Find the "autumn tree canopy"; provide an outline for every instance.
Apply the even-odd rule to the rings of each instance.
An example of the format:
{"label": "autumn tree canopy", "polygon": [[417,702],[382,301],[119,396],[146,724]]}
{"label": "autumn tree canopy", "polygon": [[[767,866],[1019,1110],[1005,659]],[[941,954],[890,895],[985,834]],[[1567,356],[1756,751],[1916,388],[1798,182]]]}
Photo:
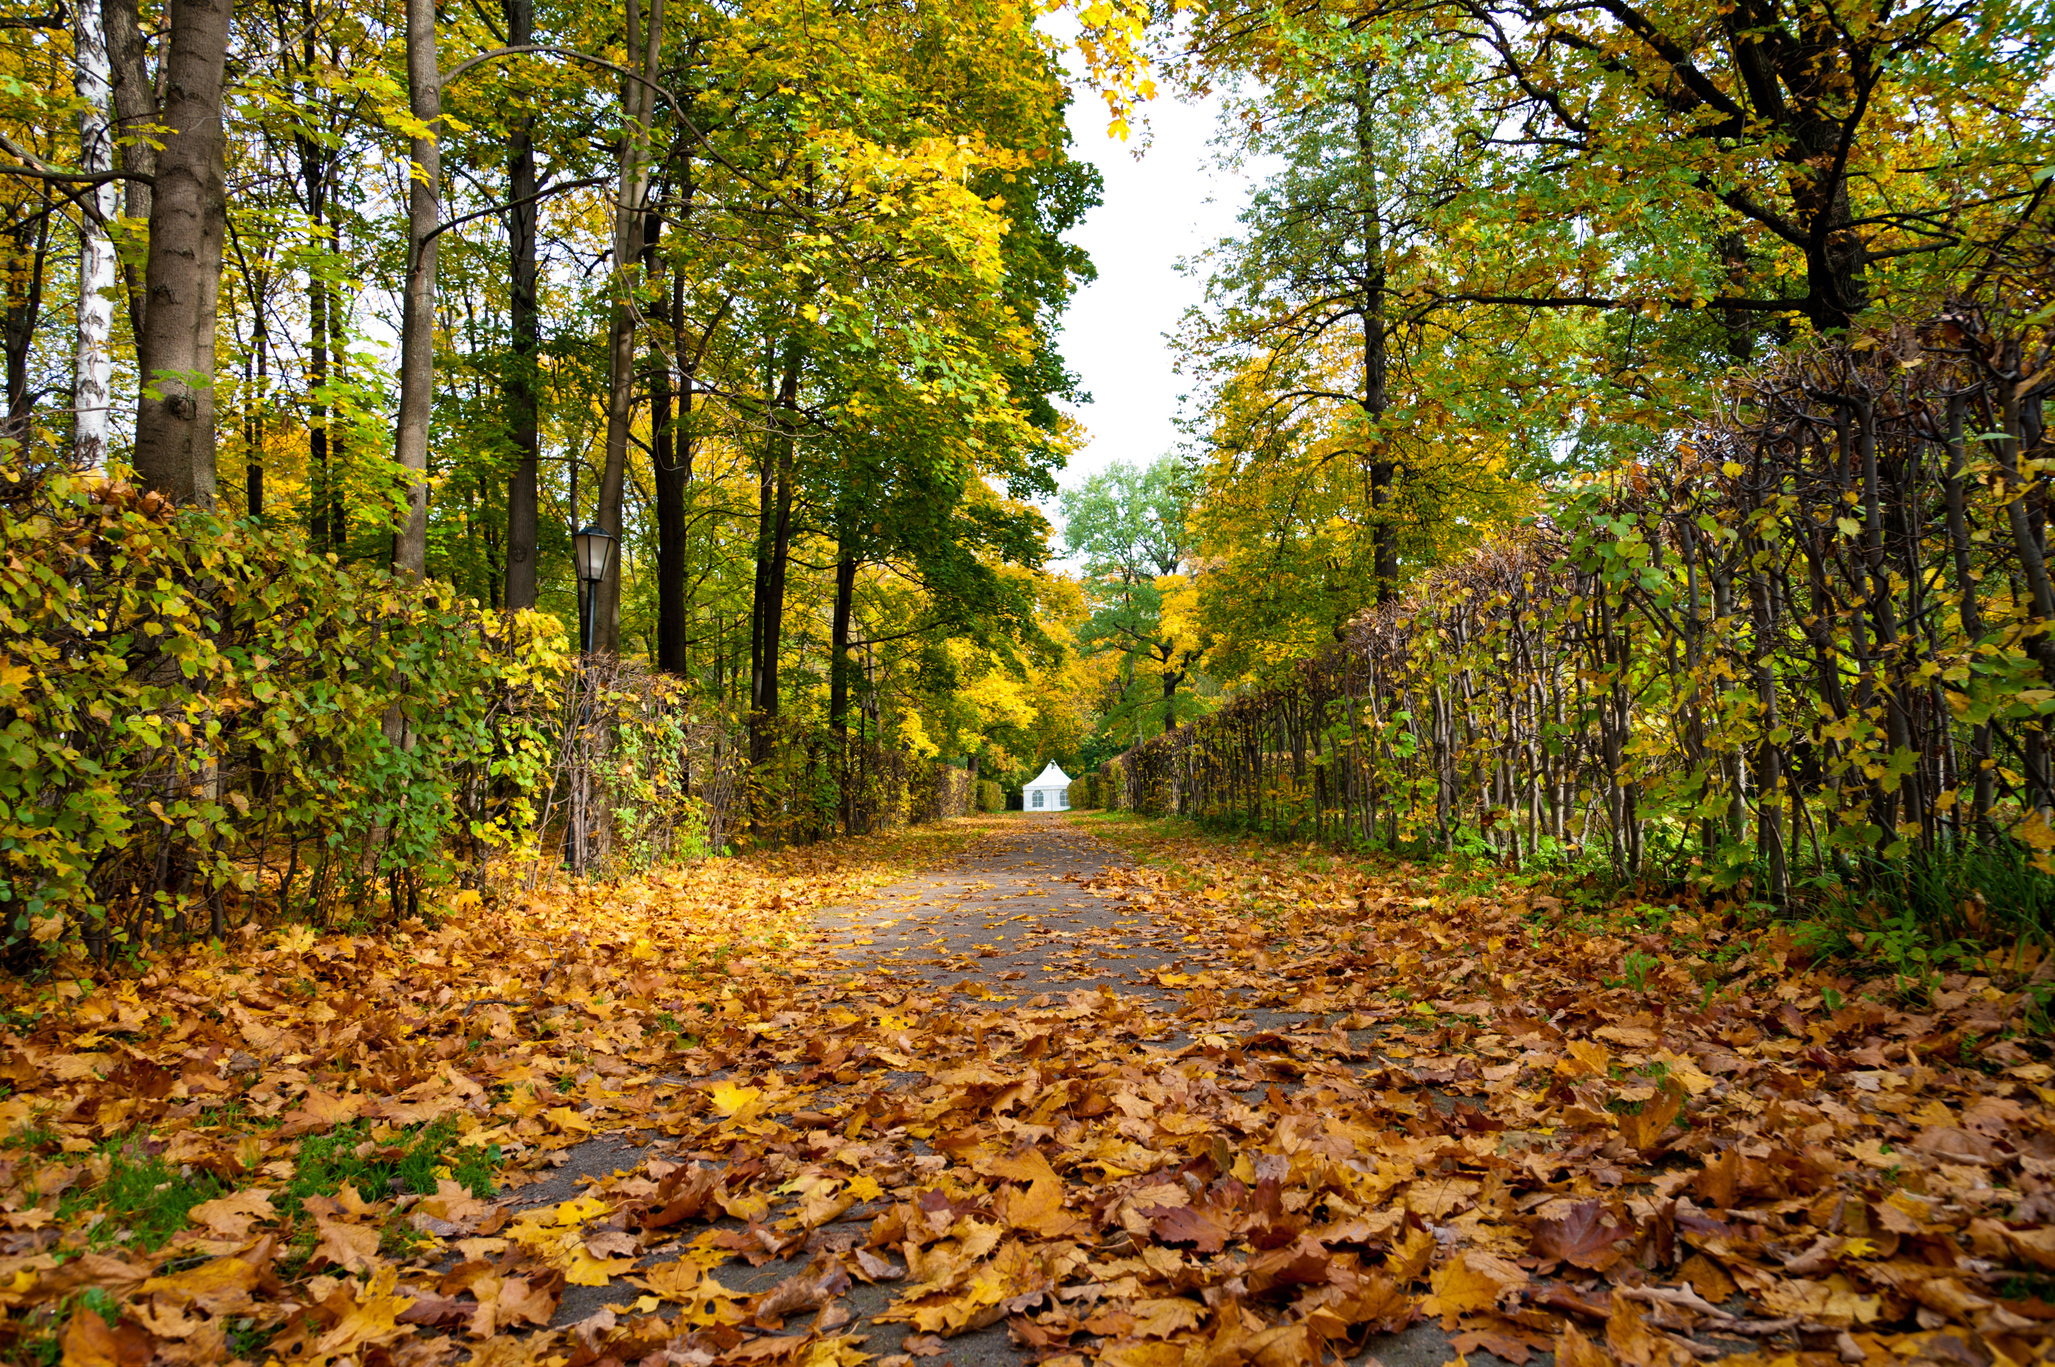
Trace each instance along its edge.
{"label": "autumn tree canopy", "polygon": [[[132,711],[158,718],[30,792],[26,830],[86,820],[88,839],[23,843],[50,904],[145,907],[249,878],[239,859],[283,857],[279,896],[314,877],[319,901],[413,878],[425,850],[563,839],[580,868],[676,801],[714,847],[868,829],[994,774],[1014,783],[1052,758],[1082,771],[1323,661],[1458,567],[1530,536],[1630,540],[1598,488],[1694,490],[1704,451],[1754,443],[1720,498],[1649,542],[1650,606],[1663,682],[1600,647],[1617,733],[1602,743],[1600,790],[1636,755],[1695,776],[1690,821],[1803,823],[1814,785],[1931,771],[1917,800],[1876,794],[1861,839],[1882,850],[1951,782],[1987,829],[2055,794],[2036,721],[1905,698],[1895,670],[1955,668],[1936,617],[1943,568],[1963,638],[2018,680],[2054,664],[2032,623],[2051,619],[2040,473],[2050,128],[2046,10],[2032,3],[1820,6],[1392,0],[1080,5],[1049,27],[1034,6],[634,0],[603,7],[102,0],[7,16],[0,154],[7,452],[39,582],[20,586],[28,688],[53,720],[23,753],[65,757],[79,719]],[[1079,438],[1060,340],[1065,303],[1095,269],[1070,237],[1099,194],[1064,121],[1078,100],[1124,135],[1154,97],[1219,94],[1219,155],[1255,178],[1237,230],[1187,264],[1206,289],[1175,338],[1190,382],[1181,447],[1058,485]],[[1730,756],[1690,698],[1726,677],[1707,662],[1740,639],[1764,733]],[[1760,580],[1799,503],[1832,486],[1853,540]],[[438,764],[472,808],[437,828],[400,793]],[[376,671],[340,652],[348,603],[378,604]],[[1540,683],[1546,754],[1581,723]],[[609,549],[590,584],[571,562],[579,530]],[[1442,763],[1436,831],[1449,841],[1457,774]],[[363,686],[350,729],[328,690],[349,673]],[[300,739],[256,748],[260,713]],[[1678,610],[1652,584],[1682,574]]]}

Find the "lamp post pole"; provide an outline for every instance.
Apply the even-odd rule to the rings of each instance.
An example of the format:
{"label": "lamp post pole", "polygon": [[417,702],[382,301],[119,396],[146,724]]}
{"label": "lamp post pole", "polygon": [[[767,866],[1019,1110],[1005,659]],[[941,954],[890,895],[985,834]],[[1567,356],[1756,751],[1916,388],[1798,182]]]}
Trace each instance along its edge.
{"label": "lamp post pole", "polygon": [[[616,539],[594,523],[573,533],[574,565],[579,583],[580,654],[578,674],[573,682],[575,703],[572,720],[574,732],[582,734],[586,719],[586,675],[594,632],[594,618],[599,586],[608,572]],[[584,873],[584,844],[582,839],[588,802],[589,775],[580,744],[569,748],[573,756],[565,837],[565,859],[575,877]]]}

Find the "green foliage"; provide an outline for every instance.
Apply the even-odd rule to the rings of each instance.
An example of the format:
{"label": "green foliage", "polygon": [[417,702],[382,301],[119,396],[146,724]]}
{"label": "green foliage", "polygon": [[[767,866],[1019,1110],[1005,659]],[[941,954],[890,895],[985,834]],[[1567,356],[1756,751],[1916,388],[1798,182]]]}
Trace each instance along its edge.
{"label": "green foliage", "polygon": [[1003,789],[997,782],[990,780],[979,780],[977,787],[977,808],[980,812],[991,813],[1005,811],[1005,797]]}
{"label": "green foliage", "polygon": [[445,1120],[387,1131],[367,1121],[352,1122],[301,1140],[296,1156],[294,1175],[275,1204],[290,1218],[297,1218],[308,1197],[336,1195],[346,1183],[366,1202],[384,1201],[402,1193],[433,1194],[441,1180],[453,1180],[478,1197],[491,1196],[502,1157],[497,1145],[463,1145],[454,1122]]}
{"label": "green foliage", "polygon": [[601,809],[595,824],[594,872],[616,877],[641,873],[659,865],[708,857],[718,852],[726,838],[732,782],[734,724],[723,718],[706,719],[707,707],[694,703],[676,682],[621,660],[596,657],[583,661],[572,684],[573,701],[568,705],[577,755],[573,769],[595,785]]}
{"label": "green foliage", "polygon": [[[1209,0],[1182,36],[1208,75],[1291,72],[1299,49],[1344,49],[1368,84],[1411,49],[1432,55],[1415,69],[1416,82],[1462,106],[1435,134],[1480,151],[1446,200],[1459,231],[1431,233],[1420,254],[1436,268],[1422,293],[1431,299],[1516,301],[1533,311],[1579,309],[1605,325],[1594,340],[1627,356],[1650,334],[1669,334],[1636,379],[1660,389],[1698,353],[1737,356],[1806,325],[1823,332],[1949,296],[1984,265],[1982,253],[2037,211],[2034,174],[2051,161],[2050,91],[2039,81],[2052,17],[2044,0],[2004,0],[1968,11],[1940,5],[1866,5],[1859,20],[1821,0],[1797,0],[1767,12],[1686,0],[1618,0],[1599,12],[1517,0],[1271,6]],[[1829,129],[1835,153],[1822,162],[1815,131]]]}
{"label": "green foliage", "polygon": [[209,1172],[184,1170],[164,1159],[145,1136],[137,1135],[108,1143],[96,1157],[95,1166],[105,1166],[99,1179],[68,1189],[58,1200],[58,1218],[65,1221],[88,1209],[102,1215],[92,1231],[92,1243],[101,1246],[119,1242],[154,1251],[186,1227],[190,1209],[225,1192],[225,1185]]}
{"label": "green foliage", "polygon": [[1074,632],[1080,648],[1089,655],[1105,655],[1118,661],[1118,680],[1101,710],[1101,732],[1142,737],[1204,712],[1207,704],[1186,683],[1205,682],[1196,672],[1204,644],[1187,619],[1192,584],[1183,571],[1194,547],[1189,522],[1194,489],[1190,473],[1174,457],[1163,457],[1144,469],[1118,462],[1062,496],[1067,546],[1082,563],[1090,615]]}
{"label": "green foliage", "polygon": [[[1180,572],[1191,550],[1187,523],[1192,492],[1190,474],[1172,457],[1164,457],[1141,469],[1119,461],[1062,496],[1066,540],[1072,554],[1080,557],[1087,577],[1130,586]],[[1119,599],[1112,599],[1113,606],[1125,606]]]}
{"label": "green foliage", "polygon": [[[533,853],[552,792],[584,753],[564,743],[573,663],[551,618],[485,612],[434,581],[418,583],[307,551],[290,532],[165,509],[154,495],[61,474],[17,485],[0,510],[0,616],[9,644],[0,665],[0,908],[12,947],[80,945],[97,954],[141,949],[169,932],[226,928],[232,903],[314,916],[406,897],[470,877],[489,856]],[[701,851],[689,832],[709,825],[698,803],[672,786],[692,723],[670,687],[611,675],[588,702],[582,725],[608,761],[595,790],[623,835],[624,863]]]}
{"label": "green foliage", "polygon": [[[1562,459],[1559,355],[1592,329],[1588,320],[1437,302],[1431,291],[1455,254],[1422,246],[1461,238],[1475,210],[1464,191],[1504,155],[1471,112],[1465,74],[1474,60],[1463,46],[1395,42],[1388,33],[1298,22],[1278,13],[1270,61],[1231,96],[1219,135],[1236,165],[1265,167],[1234,232],[1207,254],[1207,303],[1188,315],[1179,346],[1199,385],[1204,485],[1191,519],[1204,565],[1195,616],[1207,641],[1206,667],[1226,680],[1272,682],[1299,658],[1332,645],[1361,610],[1393,596],[1407,579],[1454,558],[1525,508],[1528,479]],[[1527,239],[1561,237],[1574,229],[1567,222],[1531,224]],[[1586,400],[1599,401],[1587,376],[1577,377]]]}
{"label": "green foliage", "polygon": [[1108,811],[1120,810],[1126,806],[1124,770],[1122,757],[1116,756],[1103,763],[1096,775],[1101,806]]}

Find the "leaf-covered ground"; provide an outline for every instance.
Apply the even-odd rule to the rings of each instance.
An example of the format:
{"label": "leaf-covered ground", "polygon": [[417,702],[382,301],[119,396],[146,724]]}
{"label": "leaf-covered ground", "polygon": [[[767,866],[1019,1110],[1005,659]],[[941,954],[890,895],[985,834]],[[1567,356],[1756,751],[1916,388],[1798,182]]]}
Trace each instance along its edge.
{"label": "leaf-covered ground", "polygon": [[[870,1358],[1282,1364],[1374,1352],[1396,1362],[1445,1353],[1640,1366],[1713,1358],[1855,1364],[2024,1362],[2045,1356],[2055,1315],[2050,1065],[2024,1020],[2036,955],[1918,983],[1805,961],[1786,935],[1682,902],[1584,904],[1572,893],[1094,819],[986,818],[901,837],[709,865],[642,884],[466,908],[400,936],[276,934],[170,960],[136,982],[13,988],[0,1048],[0,1357],[79,1362],[857,1363]],[[902,881],[970,835],[979,843],[942,871]]]}

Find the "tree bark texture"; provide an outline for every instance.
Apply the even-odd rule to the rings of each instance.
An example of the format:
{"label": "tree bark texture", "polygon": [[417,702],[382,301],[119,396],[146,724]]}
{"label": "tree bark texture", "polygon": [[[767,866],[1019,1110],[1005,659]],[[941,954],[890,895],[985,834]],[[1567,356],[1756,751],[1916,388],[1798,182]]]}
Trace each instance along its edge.
{"label": "tree bark texture", "polygon": [[[685,573],[685,494],[692,462],[690,437],[681,430],[678,418],[690,421],[690,384],[679,394],[674,385],[672,352],[660,345],[649,355],[653,493],[657,538],[656,561],[658,609],[656,667],[679,678],[687,675]],[[659,322],[674,324],[679,301],[677,283],[672,281],[666,299],[651,315]],[[674,419],[674,404],[682,396],[685,410]],[[653,227],[648,237],[653,260],[656,233]],[[675,347],[675,329],[667,342]]]}
{"label": "tree bark texture", "polygon": [[221,98],[231,14],[230,0],[171,0],[166,9],[170,28],[162,119],[165,129],[151,202],[144,327],[138,346],[141,381],[134,460],[138,481],[177,502],[211,510],[216,504],[215,330],[225,228],[225,150]]}
{"label": "tree bark texture", "polygon": [[760,503],[758,558],[752,632],[752,690],[750,720],[752,764],[762,765],[772,757],[780,698],[780,662],[786,581],[789,562],[798,383],[802,359],[798,346],[788,345],[772,417],[773,433],[767,445],[759,489]]}
{"label": "tree bark texture", "polygon": [[831,618],[829,727],[834,748],[841,833],[855,834],[855,796],[852,781],[854,767],[848,739],[848,711],[852,665],[848,655],[853,615],[853,597],[859,566],[853,538],[841,541],[835,573],[835,592]]}
{"label": "tree bark texture", "polygon": [[[509,440],[515,451],[516,466],[509,480],[505,600],[508,610],[532,609],[538,593],[539,402],[536,365],[539,343],[536,166],[530,118],[524,116],[515,123],[509,142],[507,219],[511,272],[510,290],[511,368],[504,387]],[[504,0],[510,47],[532,43],[533,0]]]}
{"label": "tree bark texture", "polygon": [[[156,123],[157,101],[147,68],[137,0],[102,0],[100,11],[115,120],[114,132],[122,169],[138,177],[154,177],[157,167],[157,148],[144,132]],[[149,180],[132,178],[123,182],[123,216],[136,223],[147,223],[152,211],[152,187]],[[140,339],[145,331],[147,296],[144,285],[131,268],[127,272],[127,301],[133,336]],[[82,9],[91,7],[82,0]]]}
{"label": "tree bark texture", "polygon": [[393,564],[402,574],[425,575],[428,508],[428,442],[434,383],[434,331],[439,238],[434,235],[440,215],[440,74],[437,62],[434,0],[406,0],[406,45],[410,109],[427,131],[411,140],[412,165],[408,193],[408,266],[404,284],[400,373],[400,395],[395,437],[395,458],[404,473],[406,506],[395,538]]}
{"label": "tree bark texture", "polygon": [[1361,411],[1369,432],[1368,468],[1374,579],[1378,603],[1389,603],[1397,597],[1399,571],[1394,501],[1396,470],[1382,425],[1388,406],[1389,361],[1386,334],[1386,272],[1383,257],[1384,242],[1383,207],[1377,188],[1378,160],[1366,71],[1358,89],[1355,109],[1358,170],[1367,179],[1361,207],[1363,256],[1358,269],[1357,306],[1363,351]]}
{"label": "tree bark texture", "polygon": [[[86,215],[81,225],[76,335],[73,360],[73,462],[80,469],[104,469],[111,406],[113,295],[117,282],[117,264],[109,227],[120,211],[120,188],[111,180],[85,190],[80,201]],[[114,163],[114,140],[111,120],[112,74],[102,14],[92,0],[76,0],[73,12],[73,34],[77,92],[81,103],[79,169],[88,174],[112,170]]]}

